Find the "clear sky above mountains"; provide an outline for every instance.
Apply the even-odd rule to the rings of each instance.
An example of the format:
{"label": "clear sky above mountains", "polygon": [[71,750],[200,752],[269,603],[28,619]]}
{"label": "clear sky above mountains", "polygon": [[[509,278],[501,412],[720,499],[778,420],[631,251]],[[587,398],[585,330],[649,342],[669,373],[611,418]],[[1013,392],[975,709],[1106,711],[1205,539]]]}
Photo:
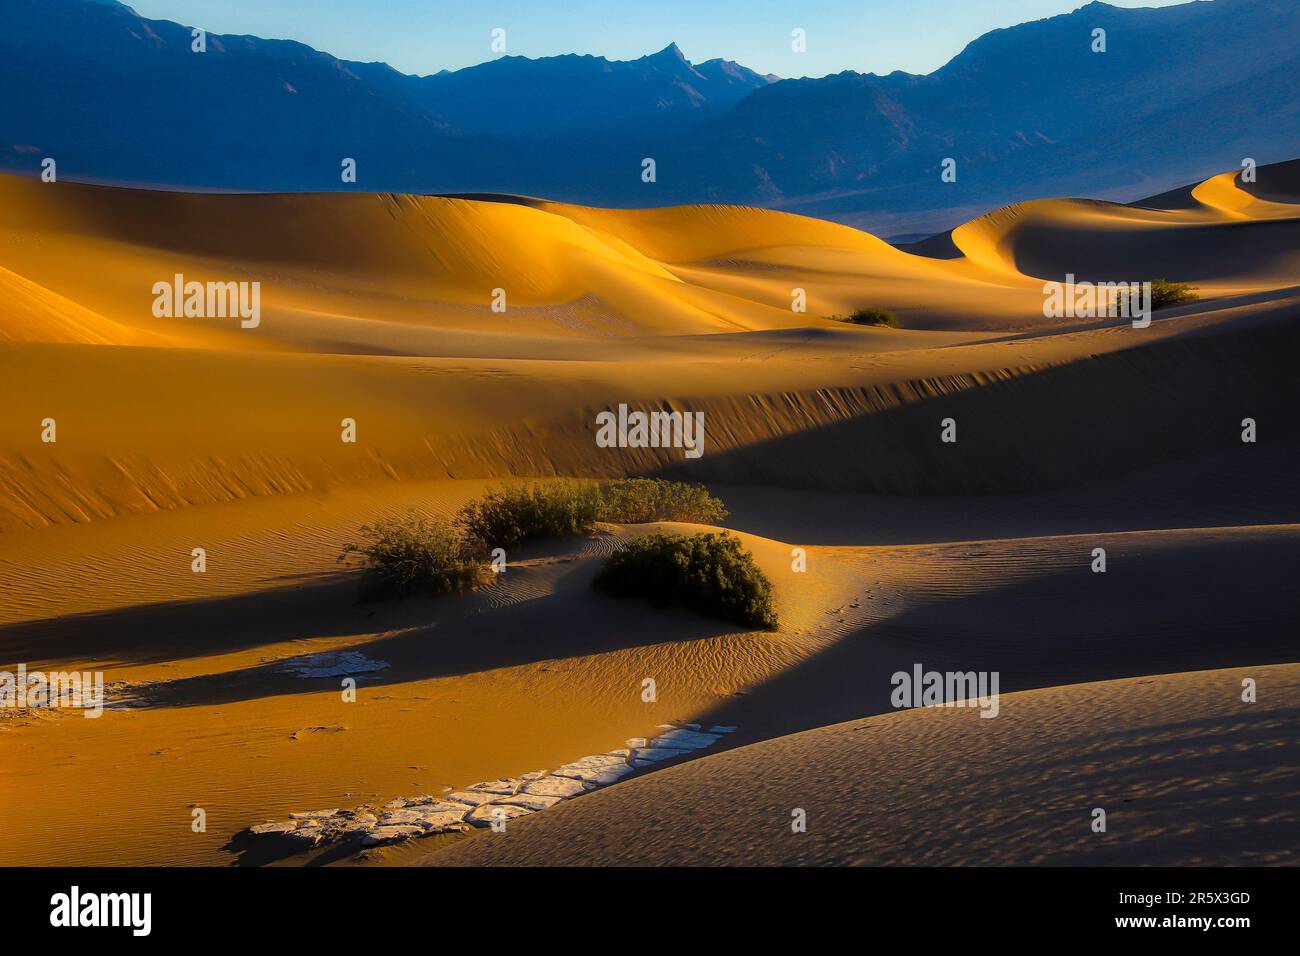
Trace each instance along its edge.
{"label": "clear sky above mountains", "polygon": [[[173,20],[219,33],[244,33],[270,38],[294,39],[348,60],[382,60],[404,72],[422,74],[469,66],[497,56],[490,47],[492,29],[505,28],[508,53],[533,57],[573,53],[603,55],[611,59],[634,59],[676,42],[693,63],[723,56],[761,72],[787,76],[819,76],[844,70],[927,73],[944,64],[971,40],[989,30],[1067,12],[1084,5],[1076,0],[815,0],[809,3],[786,0],[517,0],[293,0],[129,0],[141,16]],[[1113,0],[1113,6],[1154,7],[1170,5],[1178,0]],[[807,31],[807,52],[791,52],[791,31],[797,27]]]}

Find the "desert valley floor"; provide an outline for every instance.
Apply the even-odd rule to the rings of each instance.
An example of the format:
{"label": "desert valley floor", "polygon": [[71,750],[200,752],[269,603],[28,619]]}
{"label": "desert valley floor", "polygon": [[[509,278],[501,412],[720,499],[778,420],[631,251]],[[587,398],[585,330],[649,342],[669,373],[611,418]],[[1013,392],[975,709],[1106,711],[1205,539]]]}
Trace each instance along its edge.
{"label": "desert valley floor", "polygon": [[[30,710],[0,719],[0,864],[462,863],[1300,863],[1300,645],[1296,633],[1300,563],[1300,162],[1261,168],[1251,184],[1230,173],[1130,205],[1059,198],[1006,207],[914,246],[896,247],[848,226],[739,206],[606,211],[514,197],[448,198],[385,194],[203,195],[0,178],[0,668],[104,671],[112,705],[100,719]],[[363,523],[413,510],[445,514],[502,481],[658,476],[706,483],[777,590],[781,630],[746,633],[689,612],[600,596],[588,586],[604,555],[646,526],[607,526],[590,538],[529,545],[490,587],[464,595],[359,605],[354,575],[335,560]],[[374,803],[552,768],[656,734],[663,723],[736,727],[712,746],[490,831],[438,835],[366,851],[256,859],[230,844],[238,831],[294,812]],[[1043,283],[1078,279],[1188,281],[1201,300],[1160,309],[1147,329],[1120,319],[1044,319]],[[998,670],[1004,695],[997,720],[966,710],[893,710],[888,675],[919,662],[932,669]],[[704,411],[706,450],[598,448],[594,415],[617,405]],[[260,281],[261,322],[154,317],[152,286],[178,274],[197,281]],[[389,666],[360,676],[357,702],[342,702],[337,679],[306,676],[291,658],[343,650]],[[828,318],[868,306],[895,311],[902,328],[862,328]],[[1111,807],[1108,833],[1091,833],[1090,811]],[[791,807],[807,809],[809,833],[790,834]],[[1258,702],[1241,701],[1243,678],[1258,682]],[[1107,573],[1091,572],[1094,548],[1107,550]],[[657,702],[642,702],[643,678],[656,679]],[[340,441],[342,420],[356,421],[357,442]],[[939,440],[948,417],[959,440]]]}

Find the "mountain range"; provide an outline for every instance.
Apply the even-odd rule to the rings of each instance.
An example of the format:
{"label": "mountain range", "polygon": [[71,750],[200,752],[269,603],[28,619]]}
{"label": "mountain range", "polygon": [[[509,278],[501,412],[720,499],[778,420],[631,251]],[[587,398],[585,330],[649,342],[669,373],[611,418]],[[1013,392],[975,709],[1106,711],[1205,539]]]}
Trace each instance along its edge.
{"label": "mountain range", "polygon": [[[56,157],[61,178],[210,190],[367,190],[456,193],[508,192],[597,205],[640,206],[716,202],[762,205],[843,221],[886,234],[933,231],[1010,200],[1067,193],[1133,199],[1253,159],[1262,163],[1300,156],[1300,6],[1288,0],[1206,0],[1156,9],[1128,9],[1093,2],[1071,13],[987,33],[931,75],[844,72],[820,78],[780,79],[719,58],[694,65],[674,46],[630,62],[574,54],[536,59],[507,56],[453,72],[411,77],[385,64],[345,61],[294,41],[208,34],[205,53],[192,52],[190,26],[143,18],[117,0],[8,0],[0,27],[0,168],[35,174],[44,156]],[[345,156],[357,160],[357,184],[341,182],[340,163]],[[956,182],[941,180],[943,160],[955,160]],[[643,159],[655,159],[655,182],[642,181]],[[1097,29],[1105,30],[1106,52],[1092,51]]]}

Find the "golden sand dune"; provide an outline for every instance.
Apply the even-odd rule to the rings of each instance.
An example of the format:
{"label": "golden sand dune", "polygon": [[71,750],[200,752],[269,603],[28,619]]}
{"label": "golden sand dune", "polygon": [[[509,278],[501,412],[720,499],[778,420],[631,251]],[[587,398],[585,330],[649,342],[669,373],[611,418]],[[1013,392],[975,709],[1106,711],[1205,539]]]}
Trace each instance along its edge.
{"label": "golden sand dune", "polygon": [[[1296,219],[1247,219],[1062,200],[1012,207],[956,229],[953,240],[967,255],[945,260],[906,253],[846,227],[779,213],[717,207],[612,212],[552,204],[376,195],[202,196],[5,179],[0,182],[7,338],[0,367],[16,398],[0,427],[0,528],[8,530],[368,482],[541,474],[601,475],[679,467],[679,458],[659,449],[610,457],[591,443],[591,418],[602,407],[691,403],[712,421],[710,457],[693,474],[737,483],[770,481],[912,494],[1043,487],[1214,449],[1245,415],[1278,415],[1270,430],[1288,429],[1293,375],[1277,357],[1291,349]],[[1162,313],[1148,330],[1117,321],[1044,320],[1041,275],[1092,275],[1105,264],[1119,278],[1166,276],[1204,282],[1205,301]],[[179,273],[192,281],[259,281],[263,314],[253,329],[236,319],[156,318],[150,291]],[[950,447],[899,439],[954,413],[1021,434],[1072,419],[1080,387],[1098,412],[1047,456],[973,442]],[[1144,417],[1117,442],[1095,422],[1127,415],[1127,391],[1168,372],[1180,390],[1223,412],[1220,431]],[[792,442],[820,461],[846,439],[871,442],[880,457],[829,467],[803,467],[801,457],[766,452]],[[898,310],[906,329],[856,329],[818,316],[878,303]],[[1202,387],[1228,361],[1250,365],[1234,407]],[[1193,344],[1162,344],[1189,334],[1244,333]],[[339,442],[344,418],[357,422],[358,444]],[[47,417],[60,423],[58,445],[41,441]],[[807,292],[808,312],[790,311],[791,289]],[[492,289],[505,289],[507,312],[491,311]]]}
{"label": "golden sand dune", "polygon": [[[1057,199],[1009,207],[954,230],[953,241],[963,255],[945,260],[908,254],[849,227],[777,212],[729,206],[617,211],[552,204],[374,194],[196,195],[0,178],[0,234],[8,239],[1,265],[116,322],[176,336],[182,342],[247,349],[420,351],[422,327],[543,336],[657,335],[796,327],[830,313],[871,305],[895,309],[919,326],[984,328],[1042,322],[1037,279],[1065,277],[1138,280],[1164,274],[1204,282],[1245,275],[1260,289],[1293,267],[1294,205],[1257,199],[1224,175],[1193,189],[1194,208],[1153,209]],[[161,322],[151,314],[153,284],[179,273],[194,281],[260,281],[266,322],[255,335],[237,335],[228,322]],[[1248,238],[1250,265],[1206,251],[1242,222],[1259,224]],[[791,313],[792,288],[806,289],[808,312]],[[508,312],[491,311],[496,289],[504,290]],[[1132,246],[1148,233],[1161,238],[1135,253]],[[341,327],[328,334],[316,319]],[[407,342],[399,328],[414,327]]]}
{"label": "golden sand dune", "polygon": [[1229,293],[1288,286],[1297,272],[1300,226],[1295,205],[1261,202],[1240,188],[1229,173],[1206,182],[1191,192],[1193,203],[1187,208],[1161,209],[1085,200],[1041,200],[1007,207],[956,228],[951,239],[967,258],[987,268],[1059,281],[1067,272],[1088,281],[1138,281],[1163,277],[1206,284],[1211,291]]}
{"label": "golden sand dune", "polygon": [[[788,289],[767,308],[756,302],[736,303],[707,289],[689,288],[663,263],[691,261],[773,245],[845,247],[899,262],[908,258],[882,242],[851,229],[758,210],[674,210],[683,240],[668,243],[635,212],[602,219],[600,211],[557,206],[397,195],[197,196],[74,185],[42,190],[40,184],[8,177],[2,182],[6,209],[1,226],[21,243],[21,260],[30,273],[74,290],[130,324],[155,325],[143,270],[166,280],[178,271],[194,281],[261,281],[267,315],[267,335],[229,342],[250,348],[267,339],[289,347],[300,345],[276,321],[282,309],[447,327],[557,335],[706,332],[796,326]],[[72,252],[85,252],[90,273],[72,278],[59,269],[57,258]],[[495,289],[505,290],[508,313],[490,311]]]}
{"label": "golden sand dune", "polygon": [[[0,374],[10,386],[9,412],[0,423],[0,529],[13,530],[379,482],[540,474],[595,475],[684,468],[680,457],[652,448],[607,456],[590,440],[593,413],[619,403],[692,405],[710,418],[710,453],[688,473],[709,479],[910,493],[961,493],[1048,487],[1227,448],[1244,416],[1267,419],[1270,440],[1293,432],[1294,377],[1281,357],[1293,349],[1297,264],[1291,164],[1261,168],[1255,185],[1220,176],[1157,208],[1059,200],[1010,207],[954,230],[955,259],[908,254],[851,228],[780,213],[720,206],[613,212],[557,204],[381,195],[188,195],[0,178]],[[1118,322],[1043,319],[1041,278],[1099,274],[1114,278],[1168,277],[1202,282],[1205,301],[1162,313],[1147,331]],[[263,315],[255,329],[230,319],[156,318],[151,289],[179,273],[192,280],[260,281]],[[1152,380],[1199,407],[1197,416],[1132,415],[1130,397]],[[849,328],[819,316],[869,304],[894,308],[905,330]],[[953,447],[918,439],[949,415],[975,430]],[[358,422],[357,444],[339,441],[344,418]],[[873,448],[871,457],[837,455],[843,443]],[[795,287],[808,293],[808,312],[789,310]],[[41,441],[47,417],[58,422],[58,444]],[[492,290],[506,290],[507,312],[491,311]],[[1011,434],[1039,436],[1031,446],[1004,440]]]}
{"label": "golden sand dune", "polygon": [[[1256,219],[1285,219],[1294,217],[1295,194],[1289,191],[1285,194],[1286,198],[1276,201],[1260,198],[1259,194],[1249,191],[1248,186],[1240,181],[1240,174],[1226,173],[1214,177],[1191,189],[1191,198],[1210,212],[1245,220]],[[1278,177],[1270,176],[1271,182],[1277,182]]]}
{"label": "golden sand dune", "polygon": [[[512,822],[507,839],[470,839],[428,857],[429,865],[1097,865],[1295,864],[1300,831],[1300,748],[1292,731],[1300,698],[1300,665],[1288,663],[1057,687],[1005,696],[998,718],[984,721],[976,709],[918,709],[829,726],[698,759],[561,805],[534,818]],[[1242,703],[1242,680],[1256,680],[1261,699]],[[807,832],[793,833],[794,810],[806,811]],[[1106,812],[1106,832],[1091,829],[1098,807]]]}
{"label": "golden sand dune", "polygon": [[3,320],[0,324],[0,341],[15,342],[47,342],[69,344],[119,345],[161,344],[166,341],[162,335],[122,326],[32,282],[6,269],[0,268],[0,304]]}
{"label": "golden sand dune", "polygon": [[[520,773],[606,750],[672,719],[737,724],[736,747],[886,711],[889,672],[913,660],[999,669],[1007,691],[1292,660],[1297,507],[1292,487],[1300,440],[1293,358],[1300,343],[1300,213],[1292,166],[1261,167],[1257,184],[1222,177],[1131,206],[1058,199],[1008,207],[905,250],[844,226],[752,208],[600,210],[518,198],[369,195],[190,195],[0,178],[0,375],[8,399],[0,424],[0,662],[101,670],[137,705],[99,719],[27,715],[0,723],[0,817],[25,821],[0,847],[0,862],[224,862],[226,838],[253,822]],[[334,559],[363,523],[412,510],[446,515],[500,479],[659,475],[711,482],[779,594],[782,630],[751,635],[687,613],[597,597],[587,584],[627,529],[520,550],[503,580],[471,596],[358,606],[354,579]],[[1044,318],[1043,282],[1082,279],[1194,281],[1203,299],[1157,312],[1147,329],[1116,318]],[[620,405],[705,413],[705,454],[689,460],[680,448],[599,448],[594,415]],[[259,282],[259,319],[155,316],[155,283]],[[389,664],[352,705],[333,686],[284,671],[284,659],[323,650],[353,650]],[[903,328],[861,328],[825,317],[871,306],[895,311]],[[647,788],[648,779],[559,808],[559,822]],[[925,764],[936,774],[969,757],[970,739],[954,737]],[[903,748],[930,714],[883,717]],[[838,859],[895,859],[870,842],[860,853],[809,843]],[[1032,827],[1010,840],[1006,859],[1031,859]],[[189,831],[191,804],[210,809],[208,834]],[[1202,698],[1187,704],[1188,720],[1222,715]],[[1095,547],[1111,556],[1105,576],[1087,570]],[[661,686],[655,707],[639,698],[646,675]],[[807,549],[808,572],[791,570],[793,548]],[[193,548],[206,549],[207,572],[191,572]],[[941,441],[941,421],[952,418],[958,441]],[[1259,441],[1242,442],[1243,420],[1254,421]]]}

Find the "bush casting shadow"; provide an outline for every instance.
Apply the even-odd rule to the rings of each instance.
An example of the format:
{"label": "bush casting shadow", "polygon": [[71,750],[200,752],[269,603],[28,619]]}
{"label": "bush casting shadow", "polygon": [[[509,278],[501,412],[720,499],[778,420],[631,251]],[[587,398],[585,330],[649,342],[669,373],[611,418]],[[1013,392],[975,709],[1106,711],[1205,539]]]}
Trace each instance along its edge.
{"label": "bush casting shadow", "polygon": [[593,587],[619,597],[645,597],[660,605],[681,604],[705,614],[750,627],[774,630],[779,626],[770,581],[737,539],[729,534],[710,534],[693,535],[657,534],[634,539],[615,552],[593,580]]}

